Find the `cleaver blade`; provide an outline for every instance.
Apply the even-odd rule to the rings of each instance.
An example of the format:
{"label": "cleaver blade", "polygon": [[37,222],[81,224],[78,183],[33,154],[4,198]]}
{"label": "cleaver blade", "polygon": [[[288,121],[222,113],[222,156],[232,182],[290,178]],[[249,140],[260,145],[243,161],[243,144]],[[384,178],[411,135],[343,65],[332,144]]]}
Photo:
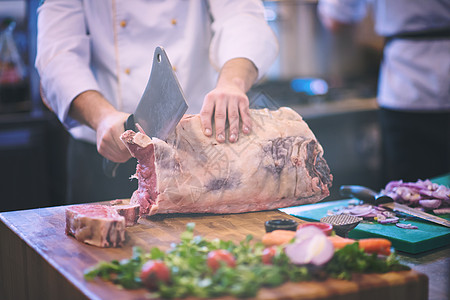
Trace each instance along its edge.
{"label": "cleaver blade", "polygon": [[[138,131],[138,128],[143,130],[145,134],[152,138],[155,137],[164,141],[171,134],[187,110],[188,106],[184,94],[165,51],[162,47],[158,46],[155,50],[151,72],[146,88],[134,113],[130,115],[125,124],[124,123],[125,130],[129,130]],[[120,164],[104,159],[103,162],[103,172],[109,177],[115,177],[117,169]]]}
{"label": "cleaver blade", "polygon": [[171,64],[165,51],[162,47],[157,47],[154,53],[152,69],[148,83],[140,101],[133,115],[135,124],[136,122],[150,138],[155,137],[164,141],[172,133],[188,108],[183,91],[174,72]]}

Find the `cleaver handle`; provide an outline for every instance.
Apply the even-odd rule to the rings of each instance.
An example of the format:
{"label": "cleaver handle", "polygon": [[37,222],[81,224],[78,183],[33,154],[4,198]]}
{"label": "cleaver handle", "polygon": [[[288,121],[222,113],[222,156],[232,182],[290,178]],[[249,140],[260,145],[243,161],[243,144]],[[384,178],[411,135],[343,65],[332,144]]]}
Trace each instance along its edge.
{"label": "cleaver handle", "polygon": [[377,197],[377,193],[369,188],[357,185],[344,185],[340,187],[340,195],[344,197],[349,197],[356,198],[363,201],[363,202],[371,204],[375,204]]}
{"label": "cleaver handle", "polygon": [[[103,158],[103,164],[102,162],[103,171],[106,176],[110,178],[115,178],[117,173],[117,170],[121,163],[117,163],[112,161],[105,158]],[[125,131],[127,130],[131,130],[136,131],[136,127],[133,114],[131,114],[128,118],[126,122],[124,123],[124,127]]]}

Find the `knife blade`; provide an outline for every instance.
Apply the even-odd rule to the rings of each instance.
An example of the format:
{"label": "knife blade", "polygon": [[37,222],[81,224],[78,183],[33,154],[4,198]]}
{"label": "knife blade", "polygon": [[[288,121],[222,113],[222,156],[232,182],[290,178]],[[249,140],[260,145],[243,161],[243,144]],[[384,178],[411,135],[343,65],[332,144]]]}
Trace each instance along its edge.
{"label": "knife blade", "polygon": [[[130,115],[124,125],[125,130],[130,130],[137,131],[136,123],[143,130],[145,134],[152,138],[155,137],[164,141],[171,134],[185,113],[188,107],[185,97],[165,50],[161,46],[155,48],[153,59],[151,73],[145,90],[134,113]],[[109,177],[115,177],[119,164],[106,159],[103,160],[103,171]]]}
{"label": "knife blade", "polygon": [[380,194],[366,187],[355,185],[343,185],[340,189],[341,196],[347,197],[351,197],[359,199],[370,204],[382,206],[390,209],[411,215],[415,217],[429,221],[443,226],[450,227],[450,221],[440,217],[418,210],[402,204],[397,203],[390,197],[386,195]]}

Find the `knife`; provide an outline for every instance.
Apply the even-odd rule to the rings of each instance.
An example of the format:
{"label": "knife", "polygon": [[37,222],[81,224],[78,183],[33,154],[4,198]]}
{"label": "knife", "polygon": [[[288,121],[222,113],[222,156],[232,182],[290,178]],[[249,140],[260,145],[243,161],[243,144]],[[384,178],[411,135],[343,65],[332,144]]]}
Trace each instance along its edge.
{"label": "knife", "polygon": [[365,202],[370,204],[382,206],[388,208],[392,210],[397,211],[411,215],[415,217],[448,227],[450,227],[450,221],[422,211],[410,207],[402,204],[397,203],[390,197],[386,195],[380,194],[366,187],[355,185],[343,185],[340,189],[341,196],[347,197],[351,197],[359,199]]}
{"label": "knife", "polygon": [[[131,130],[136,131],[139,127],[151,138],[155,137],[164,141],[172,133],[188,108],[184,94],[165,51],[162,47],[156,47],[153,58],[153,62],[150,76],[146,88],[134,113],[130,115],[124,125],[125,130]],[[104,158],[103,163],[103,172],[109,177],[115,177],[119,164]]]}

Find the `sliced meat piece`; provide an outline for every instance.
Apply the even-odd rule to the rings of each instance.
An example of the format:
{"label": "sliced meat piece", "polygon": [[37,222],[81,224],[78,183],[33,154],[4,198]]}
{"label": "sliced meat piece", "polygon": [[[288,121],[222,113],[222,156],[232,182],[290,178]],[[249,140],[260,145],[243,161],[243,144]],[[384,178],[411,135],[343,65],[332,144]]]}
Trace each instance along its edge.
{"label": "sliced meat piece", "polygon": [[137,222],[140,216],[139,212],[140,210],[140,205],[138,204],[118,204],[112,206],[118,213],[120,215],[124,217],[125,221],[126,227],[134,226]]}
{"label": "sliced meat piece", "polygon": [[151,215],[159,213],[235,213],[265,210],[316,202],[328,196],[332,181],[332,176],[323,155],[323,149],[308,126],[296,112],[288,108],[281,108],[277,111],[261,110],[251,110],[253,125],[252,133],[248,135],[241,134],[237,143],[218,143],[214,137],[207,137],[202,134],[200,119],[198,115],[185,116],[177,126],[175,131],[165,142],[156,138],[151,139],[143,133],[130,131],[123,132],[121,138],[131,153],[139,162],[135,176],[138,180],[138,189],[132,194],[131,203],[139,203],[141,215]]}
{"label": "sliced meat piece", "polygon": [[125,218],[119,215],[115,209],[109,206],[92,204],[90,205],[77,205],[66,208],[66,234],[74,236],[79,241],[88,244],[100,247],[114,247],[121,246],[125,240]]}

